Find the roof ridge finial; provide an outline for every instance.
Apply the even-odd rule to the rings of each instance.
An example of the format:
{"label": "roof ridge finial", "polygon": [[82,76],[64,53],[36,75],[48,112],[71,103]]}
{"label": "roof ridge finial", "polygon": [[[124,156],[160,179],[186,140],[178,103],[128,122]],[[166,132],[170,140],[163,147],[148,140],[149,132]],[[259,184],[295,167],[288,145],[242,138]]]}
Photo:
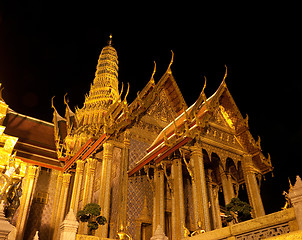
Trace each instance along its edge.
{"label": "roof ridge finial", "polygon": [[112,34],[110,32],[108,44],[110,47],[112,44]]}
{"label": "roof ridge finial", "polygon": [[223,78],[223,81],[224,83],[227,76],[227,65],[225,63],[225,74]]}
{"label": "roof ridge finial", "polygon": [[174,53],[172,49],[171,51],[172,55],[171,58],[167,71],[168,73],[172,73],[171,68],[171,66],[174,60]]}
{"label": "roof ridge finial", "polygon": [[156,63],[154,60],[154,68],[153,72],[151,76],[151,80],[154,84],[155,83],[154,78],[154,76],[156,72]]}

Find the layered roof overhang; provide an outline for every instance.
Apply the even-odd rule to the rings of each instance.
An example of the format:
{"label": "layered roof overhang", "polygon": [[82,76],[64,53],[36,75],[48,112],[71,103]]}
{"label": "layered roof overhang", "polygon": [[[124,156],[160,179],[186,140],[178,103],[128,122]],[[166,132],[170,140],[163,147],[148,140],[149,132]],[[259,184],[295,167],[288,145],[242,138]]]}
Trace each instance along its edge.
{"label": "layered roof overhang", "polygon": [[270,157],[266,158],[263,154],[260,146],[260,142],[256,142],[249,131],[247,120],[243,118],[230,93],[224,80],[223,81],[218,89],[210,98],[206,99],[204,92],[204,89],[195,103],[182,113],[172,122],[161,132],[147,151],[147,153],[143,158],[139,160],[133,168],[128,171],[129,176],[133,175],[149,163],[156,164],[163,160],[175,151],[194,139],[198,138],[202,141],[206,141],[206,129],[213,112],[218,108],[222,114],[230,128],[231,128],[237,142],[240,147],[237,149],[230,149],[240,155],[249,154],[253,156],[253,160],[259,170],[263,174],[272,170],[272,167]]}

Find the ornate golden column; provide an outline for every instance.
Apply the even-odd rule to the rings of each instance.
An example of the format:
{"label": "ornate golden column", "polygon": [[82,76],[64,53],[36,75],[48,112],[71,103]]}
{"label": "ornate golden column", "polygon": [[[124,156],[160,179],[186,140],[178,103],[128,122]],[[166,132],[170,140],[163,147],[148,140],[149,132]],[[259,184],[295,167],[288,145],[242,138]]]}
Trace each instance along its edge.
{"label": "ornate golden column", "polygon": [[57,207],[57,213],[55,222],[54,226],[54,230],[53,239],[57,239],[59,235],[59,228],[61,223],[62,223],[64,216],[66,205],[68,190],[71,176],[72,175],[68,173],[64,173],[63,176],[62,185],[60,193],[59,201],[57,206],[54,206],[55,208]]}
{"label": "ornate golden column", "polygon": [[234,189],[232,185],[232,180],[230,174],[227,175],[222,166],[220,164],[219,166],[219,171],[221,179],[223,190],[224,198],[225,202],[225,206],[226,205],[231,202],[231,199],[235,197]]}
{"label": "ornate golden column", "polygon": [[153,206],[153,224],[152,222],[153,234],[154,234],[157,228],[159,224],[163,230],[165,227],[165,208],[164,203],[165,205],[164,192],[164,174],[163,170],[158,167],[160,166],[157,166],[154,170],[154,185]]}
{"label": "ornate golden column", "polygon": [[99,200],[98,204],[99,204],[101,208],[102,214],[107,220],[108,222],[104,225],[99,226],[99,227],[96,232],[96,236],[103,238],[107,238],[108,232],[109,219],[110,207],[111,182],[111,169],[113,152],[113,148],[114,146],[112,142],[108,141],[103,144],[103,157],[101,173],[101,178],[100,191]]}
{"label": "ornate golden column", "polygon": [[211,208],[211,212],[213,223],[213,229],[221,228],[222,226],[220,214],[220,210],[218,197],[218,193],[219,187],[215,184],[213,183],[211,174],[213,170],[209,169],[208,168],[207,181],[209,195],[209,199],[211,204],[210,210]]}
{"label": "ornate golden column", "polygon": [[182,164],[181,159],[177,158],[176,158],[172,160],[171,174],[173,181],[172,205],[172,239],[176,240],[177,239],[182,239],[184,236],[185,217],[184,204],[183,185]]}
{"label": "ornate golden column", "polygon": [[221,228],[222,228],[222,223],[220,213],[219,196],[218,198],[219,190],[219,186],[217,185],[213,186],[212,184],[213,200],[213,211],[215,216],[214,221],[214,229]]}
{"label": "ornate golden column", "polygon": [[[94,181],[95,171],[97,160],[92,158],[88,158],[86,164],[85,178],[83,195],[82,202],[82,208],[84,208],[86,204],[91,203],[92,199],[92,195],[93,185]],[[88,227],[86,223],[82,223],[81,221],[79,228],[79,233],[81,233],[86,234],[88,230]]]}
{"label": "ornate golden column", "polygon": [[57,206],[59,205],[59,202],[62,185],[63,177],[63,172],[57,170],[53,170],[52,173],[57,175],[57,181],[55,195],[54,199],[53,206],[56,206],[56,207],[54,207],[52,213],[50,226],[49,231],[49,239],[52,239],[53,237],[54,229],[55,227],[57,214],[58,210]]}
{"label": "ornate golden column", "polygon": [[29,212],[31,202],[34,188],[35,188],[36,181],[39,173],[39,167],[33,166],[28,166],[27,170],[27,174],[25,180],[22,197],[20,202],[18,220],[17,219],[16,229],[17,233],[16,240],[21,240],[23,239],[25,223],[26,223]]}
{"label": "ornate golden column", "polygon": [[263,205],[257,180],[255,175],[256,173],[254,165],[253,166],[252,156],[248,154],[247,154],[243,156],[242,166],[243,168],[243,173],[245,181],[247,191],[250,205],[251,205],[253,209],[252,212],[253,217],[258,217],[263,216],[265,215],[265,211]]}
{"label": "ornate golden column", "polygon": [[[87,204],[91,202],[92,198],[93,183],[94,181],[95,171],[97,160],[92,158],[88,158],[86,164],[87,165],[86,167],[85,180],[83,196],[83,200],[82,205],[83,207]],[[87,225],[86,223],[85,225]]]}
{"label": "ornate golden column", "polygon": [[202,222],[202,228],[206,231],[210,231],[211,229],[210,225],[209,210],[209,205],[207,193],[206,182],[203,157],[202,150],[202,149],[200,145],[196,143],[191,149],[192,153],[191,154],[191,161],[190,161],[193,167],[194,175],[194,181],[192,181],[193,195],[194,199],[195,217],[195,221],[197,218],[197,220]]}
{"label": "ornate golden column", "polygon": [[75,176],[73,187],[72,197],[71,198],[70,209],[73,209],[73,212],[76,214],[78,210],[78,206],[80,195],[80,191],[83,177],[84,165],[84,161],[80,160],[79,160],[75,163],[77,164]]}
{"label": "ornate golden column", "polygon": [[[127,172],[128,168],[129,157],[130,139],[129,140],[130,134],[129,130],[126,130],[124,134],[124,144],[120,166],[120,171],[119,188],[118,205],[119,207],[117,225],[117,230],[120,231],[126,227],[127,223],[127,206],[128,186],[128,176]],[[112,236],[113,238],[116,236]]]}

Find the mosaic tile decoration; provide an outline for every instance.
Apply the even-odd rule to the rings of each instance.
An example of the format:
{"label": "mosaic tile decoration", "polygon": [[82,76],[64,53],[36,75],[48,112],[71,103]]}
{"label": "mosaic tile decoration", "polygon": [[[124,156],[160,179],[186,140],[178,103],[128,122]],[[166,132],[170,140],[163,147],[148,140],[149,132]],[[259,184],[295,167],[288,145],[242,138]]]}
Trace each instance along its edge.
{"label": "mosaic tile decoration", "polygon": [[144,142],[136,140],[137,139],[131,139],[130,142],[130,152],[128,169],[130,169],[134,167],[137,161],[138,161],[147,153],[146,150],[150,145]]}
{"label": "mosaic tile decoration", "polygon": [[127,230],[135,240],[135,220],[137,220],[140,216],[144,206],[144,199],[146,195],[147,200],[147,204],[150,218],[152,219],[153,201],[153,193],[149,182],[148,181],[146,176],[137,176],[133,177],[129,178],[128,186],[128,190],[127,217],[128,226]]}

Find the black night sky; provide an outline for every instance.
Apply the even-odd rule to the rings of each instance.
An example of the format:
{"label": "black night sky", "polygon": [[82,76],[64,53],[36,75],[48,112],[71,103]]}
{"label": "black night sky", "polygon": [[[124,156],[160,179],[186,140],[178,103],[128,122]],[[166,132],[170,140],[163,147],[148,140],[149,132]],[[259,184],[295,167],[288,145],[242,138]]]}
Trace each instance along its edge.
{"label": "black night sky", "polygon": [[301,33],[298,19],[297,6],[244,4],[231,6],[227,4],[214,6],[193,5],[182,1],[182,5],[178,6],[153,2],[142,2],[138,5],[130,2],[108,6],[102,2],[88,4],[72,2],[63,6],[61,2],[29,1],[0,1],[0,81],[4,88],[3,97],[10,108],[20,113],[48,121],[52,121],[51,97],[56,96],[54,103],[60,113],[64,115],[63,95],[68,92],[71,107],[82,107],[84,96],[88,91],[93,80],[99,54],[108,41],[109,33],[113,34],[113,44],[119,55],[119,82],[130,83],[129,103],[133,100],[137,92],[141,90],[149,80],[153,70],[153,60],[157,62],[156,82],[164,74],[170,61],[172,48],[175,54],[172,72],[188,105],[194,103],[200,93],[204,82],[203,76],[207,76],[208,82],[206,92],[207,96],[213,94],[222,80],[225,71],[224,64],[228,66],[227,84],[243,116],[249,115],[250,130],[254,137],[260,136],[264,154],[270,153],[274,167],[274,178],[268,173],[261,189],[265,208],[268,213],[279,210],[285,202],[281,192],[288,189],[288,176],[294,184],[296,174],[302,175],[302,122],[300,118],[302,85],[301,74]]}

